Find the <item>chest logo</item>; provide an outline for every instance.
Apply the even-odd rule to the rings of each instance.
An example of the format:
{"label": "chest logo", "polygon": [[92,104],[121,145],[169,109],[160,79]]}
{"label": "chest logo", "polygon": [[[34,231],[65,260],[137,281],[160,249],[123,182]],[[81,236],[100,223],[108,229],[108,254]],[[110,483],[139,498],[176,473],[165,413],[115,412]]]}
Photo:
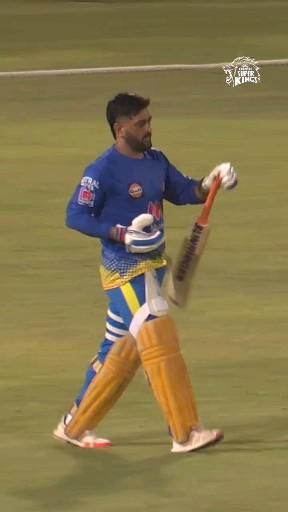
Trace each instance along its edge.
{"label": "chest logo", "polygon": [[136,199],[142,197],[143,195],[143,189],[141,185],[136,183],[132,183],[129,187],[129,195],[134,198]]}

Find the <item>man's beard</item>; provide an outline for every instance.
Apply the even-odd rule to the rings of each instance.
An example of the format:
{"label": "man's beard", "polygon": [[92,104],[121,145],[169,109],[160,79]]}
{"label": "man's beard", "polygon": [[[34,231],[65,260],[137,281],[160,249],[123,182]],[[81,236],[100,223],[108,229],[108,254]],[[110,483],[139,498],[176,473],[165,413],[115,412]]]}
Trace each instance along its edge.
{"label": "man's beard", "polygon": [[128,144],[133,151],[138,153],[142,153],[146,151],[152,147],[151,135],[150,134],[146,136],[142,139],[140,140],[133,135],[129,133],[126,133],[125,138],[126,143]]}

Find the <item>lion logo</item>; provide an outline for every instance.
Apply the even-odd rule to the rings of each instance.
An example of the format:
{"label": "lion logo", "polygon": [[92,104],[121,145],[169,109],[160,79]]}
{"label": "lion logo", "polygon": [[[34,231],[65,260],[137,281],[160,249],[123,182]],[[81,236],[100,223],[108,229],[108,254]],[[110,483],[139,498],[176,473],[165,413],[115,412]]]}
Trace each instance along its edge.
{"label": "lion logo", "polygon": [[248,57],[243,56],[237,58],[230,64],[222,66],[226,76],[226,84],[233,87],[247,83],[251,83],[258,84],[261,80],[260,73],[260,69],[255,59]]}

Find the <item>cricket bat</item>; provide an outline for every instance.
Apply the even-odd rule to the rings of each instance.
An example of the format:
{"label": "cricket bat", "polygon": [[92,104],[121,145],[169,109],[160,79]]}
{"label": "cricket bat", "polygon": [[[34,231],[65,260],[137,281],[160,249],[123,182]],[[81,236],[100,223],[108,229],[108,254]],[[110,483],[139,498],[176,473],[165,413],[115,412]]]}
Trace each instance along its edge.
{"label": "cricket bat", "polygon": [[200,260],[207,242],[210,230],[209,223],[209,216],[217,193],[221,185],[221,178],[217,177],[214,181],[209,192],[201,212],[193,226],[190,236],[184,239],[174,265],[167,280],[166,289],[168,298],[172,303],[180,308],[184,308],[188,301],[194,277]]}

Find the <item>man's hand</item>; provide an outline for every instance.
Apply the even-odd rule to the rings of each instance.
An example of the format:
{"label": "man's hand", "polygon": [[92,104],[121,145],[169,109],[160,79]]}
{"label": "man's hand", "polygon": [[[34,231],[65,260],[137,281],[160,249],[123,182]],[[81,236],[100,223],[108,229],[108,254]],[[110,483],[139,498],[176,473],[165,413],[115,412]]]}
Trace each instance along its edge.
{"label": "man's hand", "polygon": [[111,229],[111,238],[117,241],[123,242],[125,244],[127,252],[136,253],[147,253],[153,251],[163,244],[165,238],[163,232],[157,229],[153,229],[149,232],[144,231],[144,229],[152,225],[154,221],[152,214],[142,214],[133,219],[132,223],[128,228],[118,225]]}
{"label": "man's hand", "polygon": [[225,162],[227,163],[222,163],[214,168],[207,177],[204,178],[201,184],[202,189],[207,192],[209,191],[215,178],[219,175],[221,179],[221,187],[226,190],[234,188],[237,184],[238,181],[237,174],[234,169],[230,162]]}

